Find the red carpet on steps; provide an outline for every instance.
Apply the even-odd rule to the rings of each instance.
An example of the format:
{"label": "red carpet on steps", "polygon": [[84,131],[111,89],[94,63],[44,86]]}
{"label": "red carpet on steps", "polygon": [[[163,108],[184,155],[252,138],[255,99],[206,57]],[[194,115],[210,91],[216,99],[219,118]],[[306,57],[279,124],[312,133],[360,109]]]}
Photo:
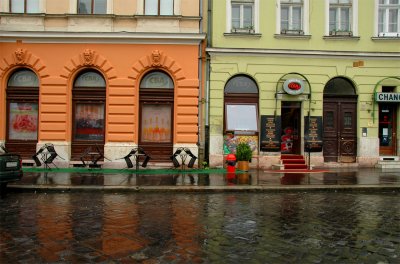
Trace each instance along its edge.
{"label": "red carpet on steps", "polygon": [[308,167],[304,158],[303,155],[287,154],[282,154],[281,157],[282,164],[284,165],[284,170],[289,170],[293,169],[298,170],[306,170],[309,168]]}

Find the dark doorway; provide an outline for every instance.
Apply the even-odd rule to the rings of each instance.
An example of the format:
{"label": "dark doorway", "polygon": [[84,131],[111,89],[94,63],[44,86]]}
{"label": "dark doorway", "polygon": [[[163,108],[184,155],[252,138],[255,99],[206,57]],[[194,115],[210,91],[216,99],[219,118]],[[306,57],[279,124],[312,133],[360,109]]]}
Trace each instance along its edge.
{"label": "dark doorway", "polygon": [[301,137],[300,133],[301,129],[301,102],[287,102],[283,101],[281,109],[282,125],[281,148],[281,153],[290,154],[301,154]]}
{"label": "dark doorway", "polygon": [[396,120],[397,104],[389,103],[379,103],[379,141],[380,143],[379,154],[383,156],[392,156],[396,155],[396,147],[397,143],[396,130],[397,124]]}
{"label": "dark doorway", "polygon": [[323,149],[324,161],[329,162],[356,162],[357,150],[357,98],[354,87],[347,79],[341,78],[334,78],[325,85],[324,95],[323,118],[324,127],[323,140]]}

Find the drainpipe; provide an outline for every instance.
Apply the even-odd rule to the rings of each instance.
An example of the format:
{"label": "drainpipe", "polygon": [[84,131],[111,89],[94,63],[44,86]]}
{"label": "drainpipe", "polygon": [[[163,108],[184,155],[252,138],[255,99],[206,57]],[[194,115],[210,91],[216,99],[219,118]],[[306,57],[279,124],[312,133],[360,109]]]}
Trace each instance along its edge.
{"label": "drainpipe", "polygon": [[[207,53],[206,56],[206,80],[205,101],[205,152],[205,156],[208,163],[209,161],[209,146],[210,142],[209,127],[209,112],[210,80],[210,59]],[[208,0],[207,11],[207,37],[206,39],[207,43],[207,47],[211,47],[212,45],[212,0]]]}
{"label": "drainpipe", "polygon": [[[202,61],[203,51],[202,53],[203,45],[203,41],[201,41],[198,46],[199,50],[198,59],[198,78],[199,82],[198,101],[198,142],[197,142],[199,154],[198,152],[199,161],[197,162],[199,162],[198,166],[200,167],[201,163],[204,159],[204,152],[200,150],[204,149],[204,143],[202,139],[202,129],[203,123],[202,116],[202,92],[203,90],[202,85],[203,87],[202,76],[203,73],[202,68],[203,66]],[[203,0],[199,0],[199,14],[200,18],[199,23],[199,33],[202,34],[203,32]]]}

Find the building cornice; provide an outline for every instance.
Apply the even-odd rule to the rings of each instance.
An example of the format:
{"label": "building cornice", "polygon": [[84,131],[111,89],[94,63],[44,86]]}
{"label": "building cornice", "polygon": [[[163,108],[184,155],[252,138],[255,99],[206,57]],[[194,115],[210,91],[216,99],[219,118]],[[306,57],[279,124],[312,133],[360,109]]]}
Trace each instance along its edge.
{"label": "building cornice", "polygon": [[136,32],[66,32],[20,31],[0,31],[0,42],[11,42],[22,41],[26,43],[98,43],[121,44],[180,44],[185,45],[192,44],[190,45],[198,44],[204,40],[206,35],[202,33],[158,33]]}
{"label": "building cornice", "polygon": [[368,58],[391,59],[400,59],[400,52],[372,52],[350,51],[340,51],[318,50],[299,50],[277,49],[259,49],[237,48],[207,48],[206,50],[211,56],[215,55],[238,56],[258,56],[262,55],[266,56],[268,55],[275,56],[287,56],[310,57],[320,57],[361,58]]}

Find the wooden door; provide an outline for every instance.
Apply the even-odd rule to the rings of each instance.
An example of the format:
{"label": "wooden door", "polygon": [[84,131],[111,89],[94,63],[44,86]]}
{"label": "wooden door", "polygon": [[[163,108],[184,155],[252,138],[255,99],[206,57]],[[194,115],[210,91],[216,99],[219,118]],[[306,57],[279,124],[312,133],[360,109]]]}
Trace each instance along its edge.
{"label": "wooden door", "polygon": [[356,157],[357,135],[356,133],[357,129],[356,102],[339,102],[338,105],[339,110],[340,108],[338,121],[339,123],[339,162],[356,162]]}
{"label": "wooden door", "polygon": [[337,100],[324,101],[323,121],[324,133],[323,137],[324,143],[323,148],[324,160],[327,162],[355,162],[357,153],[356,154],[357,140],[356,131],[357,127],[356,102],[337,99]]}

